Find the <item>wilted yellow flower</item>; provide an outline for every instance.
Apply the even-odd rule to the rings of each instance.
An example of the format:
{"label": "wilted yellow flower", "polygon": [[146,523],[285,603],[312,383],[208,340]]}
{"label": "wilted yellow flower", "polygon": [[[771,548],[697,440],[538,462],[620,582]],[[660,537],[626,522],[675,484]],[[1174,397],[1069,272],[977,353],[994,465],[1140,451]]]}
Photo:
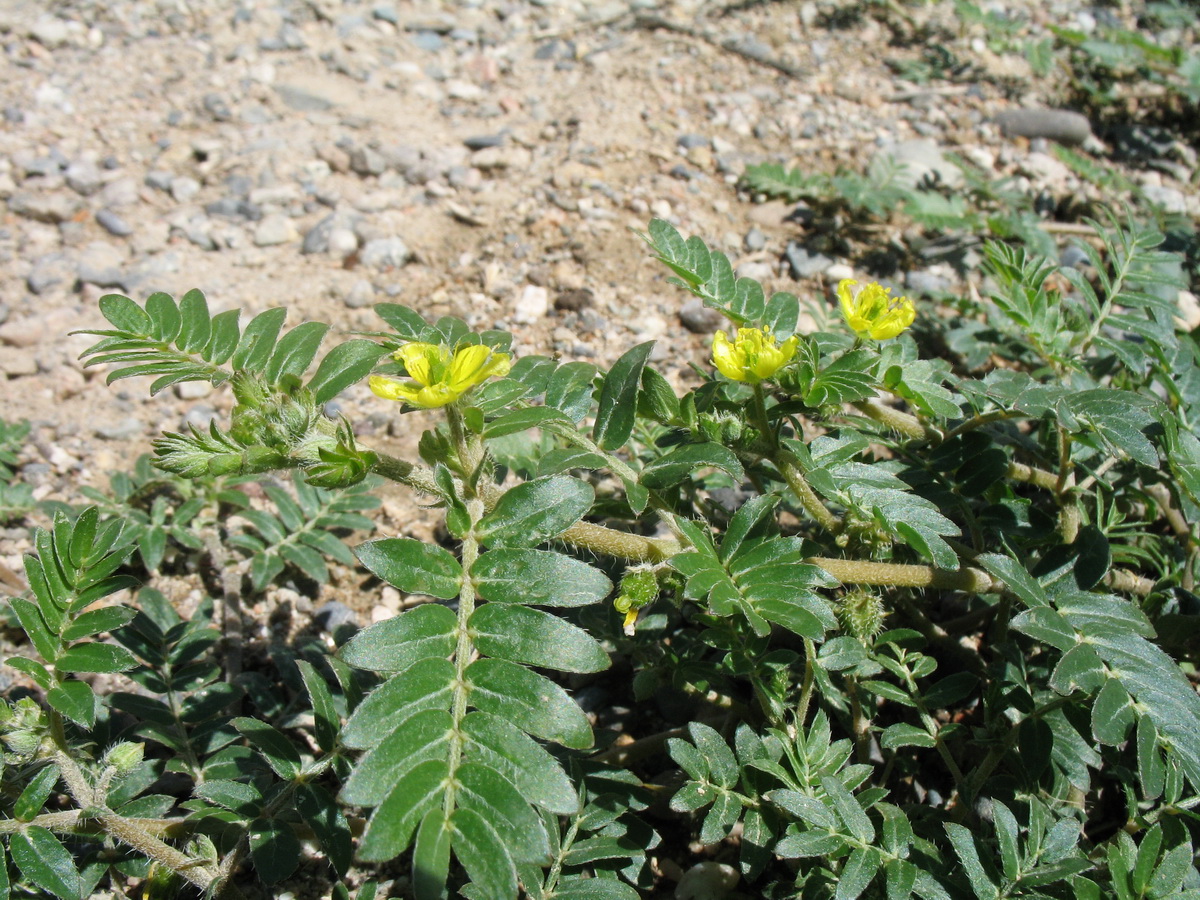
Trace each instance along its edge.
{"label": "wilted yellow flower", "polygon": [[732,343],[724,331],[718,331],[713,339],[712,356],[714,364],[721,373],[732,380],[751,383],[757,383],[771,376],[794,357],[799,339],[795,336],[790,337],[781,345],[777,345],[775,337],[767,328],[738,328],[735,339]]}
{"label": "wilted yellow flower", "polygon": [[382,376],[372,376],[369,381],[370,388],[378,396],[384,399],[400,401],[422,408],[437,408],[454,402],[461,396],[490,377],[507,375],[511,367],[509,354],[496,352],[484,345],[470,345],[451,351],[447,346],[418,342],[404,344],[392,356],[403,365],[413,381],[405,382]]}
{"label": "wilted yellow flower", "polygon": [[843,279],[838,286],[838,296],[843,314],[851,329],[861,337],[869,337],[875,340],[886,340],[896,337],[909,327],[915,319],[915,309],[908,297],[892,298],[889,290],[874,282],[863,287],[855,297],[850,288],[859,282],[851,279]]}

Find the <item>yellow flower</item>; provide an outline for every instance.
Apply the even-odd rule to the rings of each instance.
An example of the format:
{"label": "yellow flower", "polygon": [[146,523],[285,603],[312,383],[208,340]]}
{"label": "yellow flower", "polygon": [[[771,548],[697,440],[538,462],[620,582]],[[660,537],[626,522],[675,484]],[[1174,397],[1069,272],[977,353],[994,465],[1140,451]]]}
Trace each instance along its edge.
{"label": "yellow flower", "polygon": [[875,340],[886,340],[896,337],[909,327],[915,319],[915,309],[908,297],[892,298],[889,290],[873,282],[866,285],[854,297],[850,288],[859,282],[851,279],[843,279],[838,286],[838,296],[843,314],[851,329],[861,337],[869,337]]}
{"label": "yellow flower", "polygon": [[777,345],[773,334],[766,328],[738,328],[735,340],[731,342],[724,331],[718,331],[713,339],[712,356],[714,364],[721,373],[732,380],[751,383],[757,383],[770,377],[794,357],[799,339],[795,336],[790,337],[781,345]]}
{"label": "yellow flower", "polygon": [[425,408],[436,408],[455,402],[461,396],[490,377],[507,375],[511,367],[509,354],[494,352],[490,347],[479,345],[461,347],[453,352],[446,346],[419,342],[404,344],[392,356],[403,364],[412,381],[404,382],[382,376],[371,376],[369,386],[376,395],[384,399],[401,401],[413,406]]}

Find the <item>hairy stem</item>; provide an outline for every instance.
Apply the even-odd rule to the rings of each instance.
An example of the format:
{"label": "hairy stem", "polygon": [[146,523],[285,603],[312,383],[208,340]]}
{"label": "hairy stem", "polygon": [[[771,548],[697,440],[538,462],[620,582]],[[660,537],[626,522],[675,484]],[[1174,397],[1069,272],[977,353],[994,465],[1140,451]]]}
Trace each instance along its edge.
{"label": "hairy stem", "polygon": [[983,570],[965,567],[956,571],[943,570],[927,566],[815,557],[804,560],[810,564],[817,565],[844,584],[859,584],[884,586],[944,589],[975,593],[996,593],[1004,590],[1004,585],[993,578]]}
{"label": "hairy stem", "polygon": [[940,432],[927,425],[915,416],[895,409],[882,403],[878,400],[873,399],[856,402],[852,405],[869,418],[915,440],[932,441],[940,439]]}
{"label": "hairy stem", "polygon": [[64,744],[60,746],[54,757],[68,791],[76,803],[85,811],[80,815],[95,819],[108,834],[154,860],[168,867],[193,884],[206,891],[213,885],[217,875],[212,870],[151,834],[130,819],[117,815],[103,805],[104,797],[97,797],[86,776]]}
{"label": "hairy stem", "polygon": [[1058,491],[1058,474],[1016,462],[1009,462],[1006,475],[1009,479],[1030,484],[1049,491]]}
{"label": "hairy stem", "polygon": [[805,652],[805,665],[800,697],[796,709],[795,727],[799,729],[804,728],[812,698],[815,680],[815,659],[817,651],[814,642],[808,638],[804,638]]}
{"label": "hairy stem", "polygon": [[808,514],[827,531],[833,534],[839,533],[843,525],[842,521],[827,508],[808,483],[795,456],[786,450],[778,449],[772,460],[794,495]]}

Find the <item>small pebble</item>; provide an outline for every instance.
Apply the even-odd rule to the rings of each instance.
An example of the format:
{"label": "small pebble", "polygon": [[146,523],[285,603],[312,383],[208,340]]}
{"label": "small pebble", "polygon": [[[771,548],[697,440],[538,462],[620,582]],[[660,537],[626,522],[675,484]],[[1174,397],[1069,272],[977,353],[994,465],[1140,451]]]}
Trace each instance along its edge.
{"label": "small pebble", "polygon": [[201,186],[199,182],[195,179],[187,176],[182,176],[171,179],[169,189],[172,196],[177,202],[182,203],[190,202],[200,192]]}
{"label": "small pebble", "polygon": [[1090,122],[1086,117],[1078,113],[1066,110],[1044,109],[1017,109],[1003,111],[995,116],[994,120],[1006,135],[1033,138],[1040,137],[1054,140],[1066,145],[1076,145],[1084,143],[1092,134]]}
{"label": "small pebble", "polygon": [[736,868],[730,865],[713,861],[703,861],[688,869],[680,880],[674,892],[675,900],[721,900],[732,892],[741,878]]}
{"label": "small pebble", "polygon": [[128,416],[114,422],[110,422],[97,426],[94,430],[94,434],[102,439],[118,441],[131,439],[142,434],[144,430],[143,422],[134,417]]}
{"label": "small pebble", "polygon": [[411,253],[404,241],[398,237],[388,237],[368,240],[360,252],[360,260],[365,267],[372,269],[378,269],[401,268],[411,257]]}
{"label": "small pebble", "polygon": [[107,231],[111,234],[118,237],[127,237],[133,233],[134,228],[118,214],[109,209],[105,208],[97,211],[95,217],[97,222]]}
{"label": "small pebble", "polygon": [[256,246],[262,247],[273,246],[290,242],[298,238],[298,234],[290,218],[278,213],[265,216],[255,229],[253,239]]}
{"label": "small pebble", "polygon": [[709,335],[727,325],[725,317],[715,309],[704,306],[703,302],[698,299],[691,299],[684,303],[679,312],[680,323],[689,331],[696,334]]}
{"label": "small pebble", "polygon": [[368,279],[359,279],[352,286],[345,296],[343,301],[348,308],[355,309],[363,308],[373,305],[375,301],[375,288]]}

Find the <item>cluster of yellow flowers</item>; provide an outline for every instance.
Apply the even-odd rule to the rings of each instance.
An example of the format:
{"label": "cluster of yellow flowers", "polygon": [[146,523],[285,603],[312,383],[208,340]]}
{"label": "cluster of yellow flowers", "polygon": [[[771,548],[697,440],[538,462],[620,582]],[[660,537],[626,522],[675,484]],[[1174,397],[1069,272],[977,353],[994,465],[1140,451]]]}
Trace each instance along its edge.
{"label": "cluster of yellow flowers", "polygon": [[[724,331],[717,331],[712,344],[712,360],[718,371],[731,380],[754,384],[769,378],[793,358],[798,346],[798,337],[792,336],[779,346],[770,330],[765,328],[739,328],[732,342]],[[908,297],[892,298],[889,290],[873,282],[865,286],[855,295],[851,290],[858,282],[846,278],[838,284],[838,296],[842,313],[851,329],[861,338],[885,340],[897,337],[915,321],[915,309]]]}
{"label": "cluster of yellow flowers", "polygon": [[[507,375],[511,368],[510,356],[482,345],[464,346],[452,351],[444,345],[413,341],[400,347],[392,357],[402,364],[412,380],[406,382],[383,376],[372,376],[368,383],[377,396],[422,408],[435,408],[448,405],[490,377]],[[712,360],[718,371],[731,380],[754,384],[768,379],[794,358],[800,339],[792,335],[780,345],[769,329],[765,328],[738,328],[732,341],[725,331],[717,331],[712,344]],[[897,337],[915,321],[915,309],[908,297],[892,298],[889,290],[872,281],[855,294],[851,290],[858,282],[846,278],[839,283],[837,291],[842,312],[850,328],[861,338],[885,340]]]}

